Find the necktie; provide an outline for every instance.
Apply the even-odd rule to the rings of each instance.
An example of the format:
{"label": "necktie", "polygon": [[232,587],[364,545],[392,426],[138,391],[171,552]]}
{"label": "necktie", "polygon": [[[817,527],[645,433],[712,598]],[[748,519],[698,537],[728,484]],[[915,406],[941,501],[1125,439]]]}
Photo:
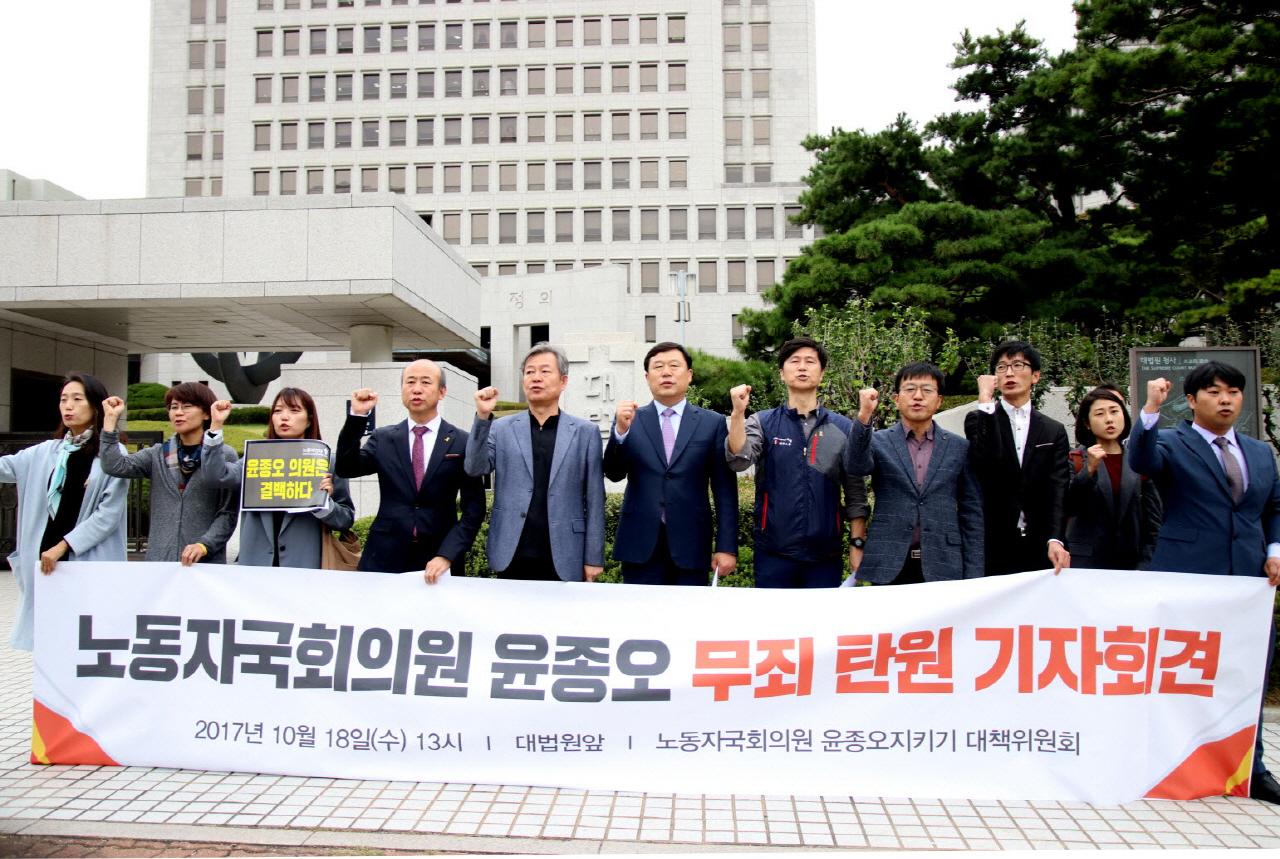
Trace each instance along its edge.
{"label": "necktie", "polygon": [[671,417],[676,411],[672,408],[666,408],[662,413],[662,420],[661,429],[664,449],[667,462],[669,463],[675,444],[675,432],[672,424]]}
{"label": "necktie", "polygon": [[1222,461],[1229,490],[1235,503],[1239,502],[1244,492],[1244,482],[1243,475],[1239,461],[1230,449],[1228,440],[1224,437],[1218,437],[1212,442],[1221,449]]}
{"label": "necktie", "polygon": [[423,426],[415,426],[413,430],[415,437],[412,449],[412,464],[415,482],[415,489],[420,489],[425,473],[425,462],[423,437],[430,428]]}

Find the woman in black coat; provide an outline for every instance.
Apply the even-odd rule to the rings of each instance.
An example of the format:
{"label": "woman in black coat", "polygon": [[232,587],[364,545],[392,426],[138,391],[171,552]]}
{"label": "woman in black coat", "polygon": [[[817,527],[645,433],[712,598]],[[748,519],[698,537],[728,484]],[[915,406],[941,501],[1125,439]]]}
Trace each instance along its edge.
{"label": "woman in black coat", "polygon": [[1146,569],[1153,553],[1162,518],[1162,505],[1155,484],[1128,468],[1122,443],[1129,435],[1132,425],[1131,418],[1120,395],[1112,389],[1099,387],[1089,392],[1082,401],[1077,417],[1075,432],[1079,447],[1070,454],[1074,474],[1068,489],[1066,509],[1070,519],[1067,529],[1067,545],[1072,557],[1072,567],[1102,569]]}

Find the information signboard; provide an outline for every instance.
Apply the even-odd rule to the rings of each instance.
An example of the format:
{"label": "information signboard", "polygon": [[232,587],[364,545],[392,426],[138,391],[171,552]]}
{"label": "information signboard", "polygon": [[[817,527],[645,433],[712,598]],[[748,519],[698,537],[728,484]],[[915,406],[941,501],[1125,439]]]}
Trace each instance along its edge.
{"label": "information signboard", "polygon": [[1172,428],[1191,417],[1191,411],[1183,391],[1183,384],[1187,375],[1199,365],[1211,360],[1219,361],[1239,369],[1245,375],[1244,401],[1240,417],[1235,424],[1236,430],[1254,438],[1261,438],[1261,374],[1260,351],[1257,347],[1171,347],[1167,348],[1139,348],[1130,350],[1130,377],[1131,405],[1134,411],[1140,410],[1145,402],[1148,382],[1163,377],[1172,382],[1172,389],[1161,411],[1159,428]]}

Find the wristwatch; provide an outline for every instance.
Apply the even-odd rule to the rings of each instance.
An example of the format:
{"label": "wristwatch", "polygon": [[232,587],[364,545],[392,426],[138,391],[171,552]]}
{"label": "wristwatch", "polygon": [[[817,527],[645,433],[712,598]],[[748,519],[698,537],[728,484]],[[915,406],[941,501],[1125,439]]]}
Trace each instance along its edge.
{"label": "wristwatch", "polygon": [[866,539],[862,537],[852,537],[850,542],[853,548],[862,549],[866,546]]}

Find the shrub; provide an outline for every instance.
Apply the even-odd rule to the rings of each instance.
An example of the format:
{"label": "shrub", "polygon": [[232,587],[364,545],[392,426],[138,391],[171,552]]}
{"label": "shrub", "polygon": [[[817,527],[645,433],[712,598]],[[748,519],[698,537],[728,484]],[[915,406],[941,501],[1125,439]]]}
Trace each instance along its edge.
{"label": "shrub", "polygon": [[127,406],[130,410],[164,408],[164,396],[168,389],[166,386],[156,383],[137,383],[128,386],[125,398]]}

